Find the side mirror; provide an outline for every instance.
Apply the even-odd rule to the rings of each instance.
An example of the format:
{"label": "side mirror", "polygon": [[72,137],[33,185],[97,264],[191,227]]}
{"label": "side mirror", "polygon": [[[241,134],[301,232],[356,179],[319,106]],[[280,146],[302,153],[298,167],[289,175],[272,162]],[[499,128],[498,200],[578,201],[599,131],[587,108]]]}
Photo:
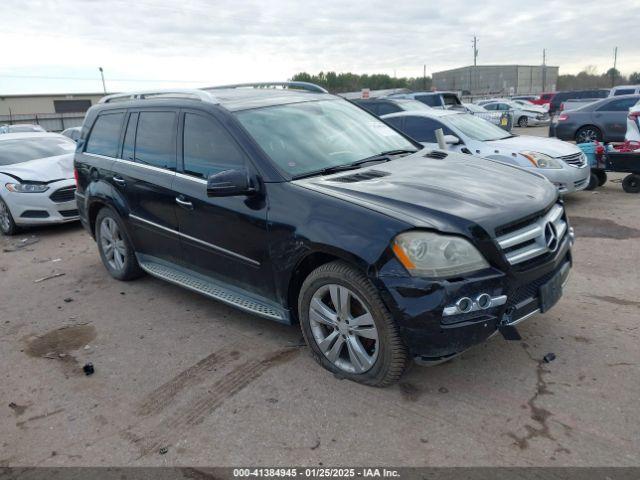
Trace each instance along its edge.
{"label": "side mirror", "polygon": [[223,171],[219,173],[210,175],[207,180],[207,197],[224,197],[244,195],[250,195],[255,193],[255,189],[250,185],[249,176],[247,170],[243,169],[235,169]]}
{"label": "side mirror", "polygon": [[449,135],[444,135],[444,137],[445,143],[453,145],[456,145],[460,143],[460,139],[454,135],[453,135],[447,134]]}

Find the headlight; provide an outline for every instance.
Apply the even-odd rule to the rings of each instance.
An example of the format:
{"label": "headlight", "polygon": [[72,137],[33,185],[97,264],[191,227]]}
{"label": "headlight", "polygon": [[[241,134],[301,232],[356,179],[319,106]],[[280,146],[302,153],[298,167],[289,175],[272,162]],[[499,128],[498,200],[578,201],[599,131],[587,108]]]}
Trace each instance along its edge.
{"label": "headlight", "polygon": [[519,153],[529,160],[535,167],[543,169],[561,169],[562,165],[559,161],[553,158],[548,155],[537,152],[525,151]]}
{"label": "headlight", "polygon": [[395,238],[392,248],[397,258],[409,272],[413,276],[440,277],[452,277],[489,267],[488,263],[473,245],[465,239],[459,237],[442,235],[430,232],[413,231],[400,234]]}
{"label": "headlight", "polygon": [[23,193],[41,193],[47,191],[49,188],[49,186],[40,184],[32,184],[26,183],[22,184],[18,183],[8,183],[5,185],[8,190],[12,192]]}

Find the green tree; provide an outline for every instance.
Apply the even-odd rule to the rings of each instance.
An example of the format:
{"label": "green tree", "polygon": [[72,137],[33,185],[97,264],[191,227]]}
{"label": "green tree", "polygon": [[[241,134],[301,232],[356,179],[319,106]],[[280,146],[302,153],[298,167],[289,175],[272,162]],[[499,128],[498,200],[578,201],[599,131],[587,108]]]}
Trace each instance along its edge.
{"label": "green tree", "polygon": [[[317,74],[310,74],[306,72],[302,72],[298,73],[292,77],[292,81],[304,81],[317,84],[325,88],[332,93],[340,93],[356,91],[366,88],[373,90],[400,88],[407,88],[413,90],[422,90],[424,82],[422,78],[392,77],[386,74],[357,74],[349,72],[342,73],[331,72],[320,72]],[[432,84],[430,77],[426,77],[426,88],[430,89]]]}

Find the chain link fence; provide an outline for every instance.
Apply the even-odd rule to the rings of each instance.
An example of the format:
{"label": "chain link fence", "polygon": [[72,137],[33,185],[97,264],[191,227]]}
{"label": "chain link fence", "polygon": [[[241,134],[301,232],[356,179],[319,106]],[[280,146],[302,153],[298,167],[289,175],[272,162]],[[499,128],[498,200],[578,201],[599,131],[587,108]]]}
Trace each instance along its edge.
{"label": "chain link fence", "polygon": [[50,113],[28,114],[22,114],[0,115],[0,125],[31,124],[38,124],[48,131],[55,132],[60,132],[71,127],[81,126],[85,116],[85,112],[78,112],[76,113]]}

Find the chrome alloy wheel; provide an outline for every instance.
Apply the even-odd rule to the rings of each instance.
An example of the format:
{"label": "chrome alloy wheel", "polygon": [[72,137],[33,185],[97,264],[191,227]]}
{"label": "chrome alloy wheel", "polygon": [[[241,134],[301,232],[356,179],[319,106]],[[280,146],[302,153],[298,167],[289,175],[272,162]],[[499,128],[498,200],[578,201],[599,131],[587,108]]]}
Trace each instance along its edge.
{"label": "chrome alloy wheel", "polygon": [[2,201],[0,201],[0,227],[3,232],[8,232],[11,227],[11,221],[9,211],[7,205]]}
{"label": "chrome alloy wheel", "polygon": [[377,358],[379,350],[378,332],[372,316],[369,310],[356,294],[344,286],[335,284],[328,284],[319,288],[314,294],[311,300],[309,310],[309,321],[314,340],[327,359],[340,369],[350,373],[361,374],[372,368]]}
{"label": "chrome alloy wheel", "polygon": [[101,247],[105,258],[111,268],[117,271],[121,271],[124,268],[126,255],[126,247],[119,227],[116,221],[113,218],[105,217],[100,226],[100,233]]}

